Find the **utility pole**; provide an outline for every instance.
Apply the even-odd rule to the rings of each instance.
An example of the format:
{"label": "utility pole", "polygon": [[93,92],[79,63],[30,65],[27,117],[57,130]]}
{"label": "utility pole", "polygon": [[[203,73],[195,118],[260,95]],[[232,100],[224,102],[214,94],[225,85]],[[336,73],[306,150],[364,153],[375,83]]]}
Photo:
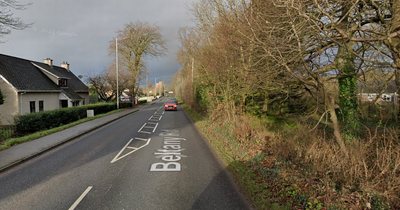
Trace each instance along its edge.
{"label": "utility pole", "polygon": [[146,73],[146,92],[147,100],[148,102],[148,96],[149,98],[148,94],[149,90],[148,92],[148,76]]}
{"label": "utility pole", "polygon": [[119,109],[119,84],[118,79],[119,75],[118,66],[118,38],[115,39],[116,45],[116,80],[117,92],[116,96],[117,94],[117,109]]}
{"label": "utility pole", "polygon": [[155,98],[157,97],[157,88],[156,87],[157,83],[156,80],[159,78],[155,78]]}

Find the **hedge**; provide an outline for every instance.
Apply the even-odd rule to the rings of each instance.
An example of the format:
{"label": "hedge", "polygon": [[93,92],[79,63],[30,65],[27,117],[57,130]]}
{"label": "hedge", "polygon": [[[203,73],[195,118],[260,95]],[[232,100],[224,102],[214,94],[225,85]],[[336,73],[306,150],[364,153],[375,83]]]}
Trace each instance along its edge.
{"label": "hedge", "polygon": [[[63,125],[68,124],[81,119],[87,117],[87,110],[94,110],[95,115],[106,113],[116,109],[116,103],[101,103],[99,104],[93,104],[68,108],[64,108],[55,110],[32,113],[24,115],[20,115],[15,117],[15,121],[16,131],[17,135],[23,135],[30,134],[35,132],[44,130],[49,129]],[[121,103],[120,108],[132,107],[132,103]]]}

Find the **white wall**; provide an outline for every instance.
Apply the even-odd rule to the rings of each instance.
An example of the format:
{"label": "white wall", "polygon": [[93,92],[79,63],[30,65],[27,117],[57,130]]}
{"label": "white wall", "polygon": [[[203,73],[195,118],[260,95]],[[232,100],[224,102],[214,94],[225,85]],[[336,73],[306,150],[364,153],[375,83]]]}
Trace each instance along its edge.
{"label": "white wall", "polygon": [[19,113],[18,104],[17,94],[12,86],[10,85],[0,77],[0,88],[4,97],[4,104],[0,105],[0,125],[10,125],[14,123],[14,116],[18,114]]}
{"label": "white wall", "polygon": [[44,101],[44,111],[58,109],[59,107],[59,97],[60,93],[31,93],[27,92],[29,93],[21,93],[19,94],[20,102],[19,106],[20,108],[20,113],[21,115],[25,114],[30,113],[30,101],[35,101],[35,111],[39,113],[39,101]]}

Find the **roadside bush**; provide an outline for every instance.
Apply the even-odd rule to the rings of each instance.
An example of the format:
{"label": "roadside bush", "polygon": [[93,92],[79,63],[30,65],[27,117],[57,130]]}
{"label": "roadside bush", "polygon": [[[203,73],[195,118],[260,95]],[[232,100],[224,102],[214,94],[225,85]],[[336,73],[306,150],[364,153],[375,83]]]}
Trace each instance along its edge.
{"label": "roadside bush", "polygon": [[116,103],[102,103],[100,104],[94,104],[83,106],[74,107],[34,113],[23,115],[16,116],[15,121],[16,131],[16,135],[20,136],[44,130],[49,129],[70,123],[87,117],[87,110],[94,110],[95,115],[106,113],[116,109]]}
{"label": "roadside bush", "polygon": [[125,108],[132,107],[132,102],[123,102],[125,103],[120,103],[119,106],[119,108]]}

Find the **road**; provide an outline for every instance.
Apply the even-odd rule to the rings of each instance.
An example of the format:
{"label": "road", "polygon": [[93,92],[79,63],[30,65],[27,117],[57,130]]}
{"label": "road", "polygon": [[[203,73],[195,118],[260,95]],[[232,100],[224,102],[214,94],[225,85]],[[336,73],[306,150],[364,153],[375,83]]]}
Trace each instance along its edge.
{"label": "road", "polygon": [[250,205],[244,198],[232,181],[226,170],[211,151],[186,114],[179,106],[177,111],[164,111],[162,100],[153,104],[145,106],[139,111],[61,146],[10,169],[0,174],[0,209],[16,209],[21,210],[30,209],[135,209],[250,209]]}

